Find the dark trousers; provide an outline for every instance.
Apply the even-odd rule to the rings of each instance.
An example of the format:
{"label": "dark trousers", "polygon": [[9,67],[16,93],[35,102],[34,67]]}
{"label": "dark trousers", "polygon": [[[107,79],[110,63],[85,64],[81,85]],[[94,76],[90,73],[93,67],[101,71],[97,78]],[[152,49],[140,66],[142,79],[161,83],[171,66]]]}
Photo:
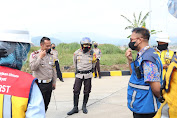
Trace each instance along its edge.
{"label": "dark trousers", "polygon": [[62,79],[62,74],[60,69],[59,62],[57,61],[55,61],[56,70],[57,74],[57,76],[61,81]]}
{"label": "dark trousers", "polygon": [[75,81],[73,89],[74,95],[79,95],[81,90],[82,84],[84,81],[84,95],[86,95],[90,93],[91,91],[91,85],[92,87],[91,82],[91,78],[86,79],[82,78],[83,79],[79,78],[75,78]]}
{"label": "dark trousers", "polygon": [[52,90],[52,82],[48,83],[38,83],[40,89],[44,100],[45,106],[45,111],[47,111],[49,103],[51,98]]}
{"label": "dark trousers", "polygon": [[97,60],[94,71],[95,72],[95,76],[97,76],[97,70],[100,77],[101,76],[100,71],[100,60],[98,58]]}
{"label": "dark trousers", "polygon": [[146,114],[138,114],[133,112],[133,117],[136,118],[153,118],[154,117],[156,113]]}

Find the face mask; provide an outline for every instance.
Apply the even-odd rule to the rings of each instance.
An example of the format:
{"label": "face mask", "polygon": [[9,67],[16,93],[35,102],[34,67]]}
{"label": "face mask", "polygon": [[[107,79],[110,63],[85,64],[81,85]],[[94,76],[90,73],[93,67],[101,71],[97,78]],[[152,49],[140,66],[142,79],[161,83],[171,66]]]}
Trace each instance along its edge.
{"label": "face mask", "polygon": [[52,49],[55,49],[55,47],[52,47]]}
{"label": "face mask", "polygon": [[158,47],[157,47],[160,51],[165,50],[168,48],[168,44],[164,44],[160,45],[158,43]]}
{"label": "face mask", "polygon": [[86,47],[84,48],[83,49],[84,54],[85,53],[89,51],[90,48]]}
{"label": "face mask", "polygon": [[129,42],[129,47],[133,50],[134,50],[138,47],[133,45],[137,42]]}
{"label": "face mask", "polygon": [[50,54],[51,50],[51,48],[47,50],[47,53]]}
{"label": "face mask", "polygon": [[95,48],[97,48],[97,45],[94,45]]}

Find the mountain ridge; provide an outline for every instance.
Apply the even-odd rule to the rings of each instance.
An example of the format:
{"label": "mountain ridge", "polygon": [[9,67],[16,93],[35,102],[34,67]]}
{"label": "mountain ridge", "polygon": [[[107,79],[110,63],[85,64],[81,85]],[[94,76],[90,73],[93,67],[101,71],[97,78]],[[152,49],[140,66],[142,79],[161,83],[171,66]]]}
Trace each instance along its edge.
{"label": "mountain ridge", "polygon": [[[114,38],[107,36],[102,35],[100,34],[89,32],[90,33],[80,32],[57,32],[59,33],[51,34],[48,36],[51,40],[51,43],[55,43],[56,45],[60,43],[70,43],[75,42],[79,43],[82,38],[84,37],[88,37],[93,41],[95,41],[99,43],[100,44],[112,44],[121,46],[125,45],[129,45],[128,44],[130,40],[127,38]],[[39,46],[40,45],[40,41],[42,37],[43,36],[34,36],[36,37],[32,37],[32,42],[33,42],[35,46]],[[156,41],[155,40],[156,37],[154,36],[152,36],[149,41],[150,45],[157,45]],[[170,38],[171,42],[170,45],[177,45],[177,37],[172,37]]]}

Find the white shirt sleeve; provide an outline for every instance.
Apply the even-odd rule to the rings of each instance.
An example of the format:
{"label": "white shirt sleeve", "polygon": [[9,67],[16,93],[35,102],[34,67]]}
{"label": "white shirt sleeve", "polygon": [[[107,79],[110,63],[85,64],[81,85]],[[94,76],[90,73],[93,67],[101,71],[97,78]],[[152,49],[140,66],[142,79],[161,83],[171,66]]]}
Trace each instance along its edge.
{"label": "white shirt sleeve", "polygon": [[26,113],[26,118],[45,118],[45,107],[43,97],[39,88],[37,84],[35,83],[34,83],[32,88],[30,101],[29,102]]}

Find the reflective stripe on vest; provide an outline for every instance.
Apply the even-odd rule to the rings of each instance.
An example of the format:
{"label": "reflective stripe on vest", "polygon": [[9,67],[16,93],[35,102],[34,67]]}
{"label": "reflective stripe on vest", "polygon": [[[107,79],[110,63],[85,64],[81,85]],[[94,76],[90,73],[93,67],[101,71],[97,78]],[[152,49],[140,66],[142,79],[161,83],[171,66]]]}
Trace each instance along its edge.
{"label": "reflective stripe on vest", "polygon": [[155,96],[153,95],[154,108],[157,113],[158,107],[157,102]]}
{"label": "reflective stripe on vest", "polygon": [[134,84],[129,82],[130,83],[128,83],[130,87],[131,85],[131,87],[140,89],[145,90],[149,90],[150,87],[149,86],[139,85]]}
{"label": "reflective stripe on vest", "polygon": [[134,103],[137,92],[138,91],[134,91],[132,96],[132,100],[130,104],[130,107],[133,108],[133,103]]}
{"label": "reflective stripe on vest", "polygon": [[161,118],[170,118],[169,115],[170,117],[169,112],[169,107],[167,103],[162,107],[161,116]]}
{"label": "reflective stripe on vest", "polygon": [[3,104],[3,118],[11,118],[12,116],[12,108],[11,99],[11,95],[4,95]]}

